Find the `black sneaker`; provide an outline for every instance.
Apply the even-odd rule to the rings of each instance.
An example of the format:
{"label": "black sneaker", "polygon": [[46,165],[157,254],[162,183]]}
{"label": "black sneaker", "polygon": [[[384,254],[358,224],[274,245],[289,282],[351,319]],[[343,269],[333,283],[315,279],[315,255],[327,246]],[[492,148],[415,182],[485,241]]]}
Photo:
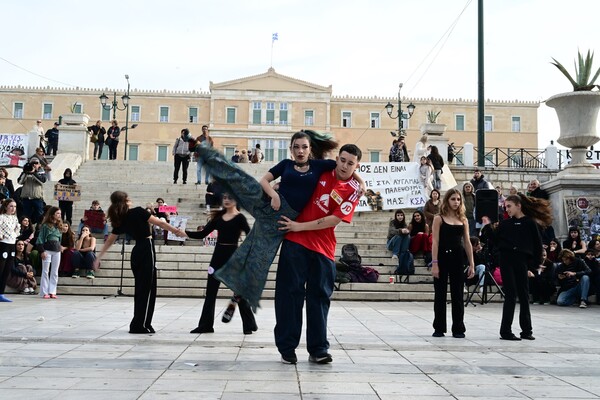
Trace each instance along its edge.
{"label": "black sneaker", "polygon": [[313,363],[322,364],[327,364],[332,362],[333,360],[331,354],[327,353],[326,354],[320,355],[319,356],[311,355],[309,357],[309,362]]}
{"label": "black sneaker", "polygon": [[295,353],[290,353],[292,354],[283,355],[282,353],[281,358],[281,362],[285,364],[296,364],[297,362],[297,357]]}
{"label": "black sneaker", "polygon": [[222,317],[222,322],[225,323],[229,323],[231,320],[235,312],[236,306],[236,302],[232,301],[229,304]]}

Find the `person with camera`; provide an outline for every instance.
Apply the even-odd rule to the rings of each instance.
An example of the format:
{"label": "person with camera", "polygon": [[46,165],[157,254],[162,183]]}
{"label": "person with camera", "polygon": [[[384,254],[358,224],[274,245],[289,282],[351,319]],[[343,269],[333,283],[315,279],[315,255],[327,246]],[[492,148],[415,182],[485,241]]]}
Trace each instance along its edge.
{"label": "person with camera", "polygon": [[185,139],[189,136],[189,130],[186,128],[181,130],[180,137],[177,138],[173,147],[172,154],[174,158],[174,168],[173,183],[176,184],[179,176],[179,171],[181,167],[182,170],[182,176],[183,184],[187,184],[187,176],[188,168],[190,160],[190,154],[188,140]]}
{"label": "person with camera", "polygon": [[559,255],[561,262],[556,269],[555,273],[560,287],[560,291],[557,300],[557,305],[562,306],[570,306],[579,301],[579,308],[587,308],[588,295],[589,291],[591,270],[587,264],[572,251],[568,249],[563,249]]}
{"label": "person with camera", "polygon": [[44,202],[43,199],[43,185],[47,179],[39,160],[32,158],[31,162],[27,163],[24,165],[22,174],[18,177],[18,183],[22,185],[21,194],[20,195],[23,207],[23,215],[29,217],[31,223],[36,224],[42,220]]}

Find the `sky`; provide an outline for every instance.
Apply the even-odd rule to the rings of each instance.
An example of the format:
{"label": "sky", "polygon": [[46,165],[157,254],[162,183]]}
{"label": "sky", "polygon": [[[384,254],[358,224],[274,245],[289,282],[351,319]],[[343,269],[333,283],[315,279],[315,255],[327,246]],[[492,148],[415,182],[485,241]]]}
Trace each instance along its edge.
{"label": "sky", "polygon": [[[396,98],[399,82],[403,82],[402,96],[408,98],[477,99],[477,0],[363,0],[274,0],[244,1],[172,0],[168,2],[153,0],[105,0],[100,2],[68,0],[5,2],[0,33],[6,42],[0,47],[0,85],[9,85],[125,89],[125,74],[129,74],[132,89],[209,90],[209,82],[220,82],[263,73],[272,65],[278,73],[325,86],[332,85],[334,96],[373,96]],[[551,63],[553,56],[572,71],[577,51],[600,50],[600,29],[595,21],[600,13],[600,0],[484,0],[485,98],[493,100],[543,101],[554,94],[571,91],[570,84]],[[541,103],[539,113],[539,146],[544,147],[558,137],[558,121],[554,111]],[[600,68],[600,52],[594,65]],[[276,31],[279,40],[271,41]]]}

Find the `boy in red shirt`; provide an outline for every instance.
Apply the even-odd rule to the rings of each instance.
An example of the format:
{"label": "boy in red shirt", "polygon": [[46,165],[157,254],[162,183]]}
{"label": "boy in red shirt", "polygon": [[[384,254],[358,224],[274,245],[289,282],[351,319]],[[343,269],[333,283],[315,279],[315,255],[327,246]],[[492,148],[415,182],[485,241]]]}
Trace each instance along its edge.
{"label": "boy in red shirt", "polygon": [[359,183],[351,177],[358,166],[362,154],[360,149],[351,143],[342,146],[336,159],[337,166],[334,170],[323,173],[309,203],[305,207],[294,222],[285,216],[280,220],[281,230],[288,231],[282,244],[276,277],[275,310],[276,314],[275,339],[283,363],[294,364],[298,361],[295,352],[301,338],[303,305],[306,297],[307,330],[306,335],[310,362],[324,364],[332,362],[332,356],[328,353],[329,345],[327,338],[327,317],[330,305],[330,298],[334,290],[335,270],[334,256],[336,244],[334,229],[341,221],[350,223],[359,198]]}

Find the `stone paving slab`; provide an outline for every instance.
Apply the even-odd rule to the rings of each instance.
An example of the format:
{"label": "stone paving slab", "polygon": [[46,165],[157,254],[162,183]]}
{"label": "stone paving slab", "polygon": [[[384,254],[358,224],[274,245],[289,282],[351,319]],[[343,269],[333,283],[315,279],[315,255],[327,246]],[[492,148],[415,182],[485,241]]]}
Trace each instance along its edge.
{"label": "stone paving slab", "polygon": [[427,302],[364,302],[334,301],[330,312],[329,335],[334,362],[329,365],[308,364],[304,335],[298,351],[299,362],[296,366],[281,364],[273,339],[274,315],[272,300],[264,300],[256,316],[259,330],[251,335],[243,335],[238,313],[229,324],[220,323],[220,317],[228,301],[218,300],[214,334],[194,335],[187,332],[196,326],[202,307],[202,299],[158,298],[154,324],[157,334],[144,336],[127,334],[133,299],[126,297],[61,296],[58,300],[43,300],[37,297],[12,295],[14,303],[0,303],[0,399],[154,399],[278,399],[328,400],[449,399],[599,399],[600,393],[600,307],[592,306],[584,310],[574,307],[532,306],[535,341],[508,342],[497,339],[502,304],[480,305],[466,308],[467,339],[432,338],[432,304]]}

